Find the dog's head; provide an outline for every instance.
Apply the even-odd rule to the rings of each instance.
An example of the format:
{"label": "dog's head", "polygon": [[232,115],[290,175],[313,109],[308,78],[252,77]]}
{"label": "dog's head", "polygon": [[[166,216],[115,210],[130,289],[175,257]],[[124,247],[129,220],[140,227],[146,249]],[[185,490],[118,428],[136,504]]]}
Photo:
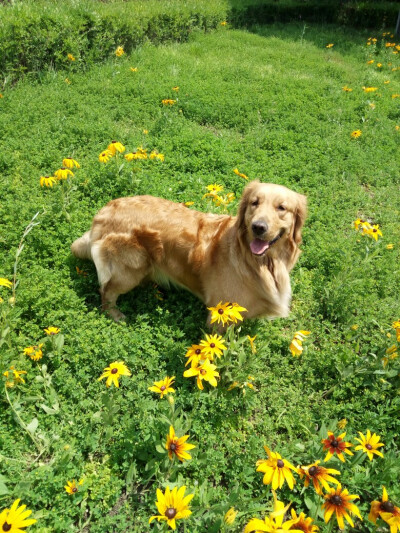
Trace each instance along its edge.
{"label": "dog's head", "polygon": [[[306,216],[306,197],[280,185],[253,181],[246,186],[239,206],[238,223],[243,242],[254,256],[258,257],[279,255],[281,257],[287,255],[287,260],[294,263],[299,253],[298,246],[301,241],[301,232]],[[282,249],[286,247],[286,253]]]}

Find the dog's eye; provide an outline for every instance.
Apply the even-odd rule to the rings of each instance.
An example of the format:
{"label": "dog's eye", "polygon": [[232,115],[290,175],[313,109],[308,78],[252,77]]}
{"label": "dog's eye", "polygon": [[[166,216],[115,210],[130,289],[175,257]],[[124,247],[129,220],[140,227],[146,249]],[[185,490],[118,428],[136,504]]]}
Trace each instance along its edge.
{"label": "dog's eye", "polygon": [[253,206],[257,206],[259,205],[259,201],[258,199],[254,199],[256,200],[252,201],[251,205]]}
{"label": "dog's eye", "polygon": [[280,211],[286,211],[286,209],[283,205],[279,205],[277,209]]}

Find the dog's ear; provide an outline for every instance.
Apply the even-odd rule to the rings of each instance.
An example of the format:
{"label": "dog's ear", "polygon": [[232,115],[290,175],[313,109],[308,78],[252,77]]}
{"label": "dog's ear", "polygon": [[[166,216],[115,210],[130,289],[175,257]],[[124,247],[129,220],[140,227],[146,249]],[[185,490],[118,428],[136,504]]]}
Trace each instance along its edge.
{"label": "dog's ear", "polygon": [[294,215],[294,220],[292,234],[293,239],[296,244],[300,244],[302,240],[302,228],[304,224],[307,214],[307,200],[305,196],[297,193],[297,202],[296,209]]}
{"label": "dog's ear", "polygon": [[239,205],[238,216],[238,223],[239,227],[243,227],[245,223],[245,215],[247,206],[249,202],[250,197],[260,182],[258,180],[254,180],[248,184],[243,191],[241,200]]}

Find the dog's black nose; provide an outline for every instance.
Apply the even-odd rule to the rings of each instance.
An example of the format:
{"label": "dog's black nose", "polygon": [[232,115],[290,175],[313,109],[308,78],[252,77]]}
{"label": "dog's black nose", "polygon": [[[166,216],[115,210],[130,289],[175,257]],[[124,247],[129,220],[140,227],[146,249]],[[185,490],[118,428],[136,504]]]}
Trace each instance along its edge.
{"label": "dog's black nose", "polygon": [[252,230],[255,236],[260,236],[266,233],[268,229],[268,225],[263,221],[256,221],[252,223]]}

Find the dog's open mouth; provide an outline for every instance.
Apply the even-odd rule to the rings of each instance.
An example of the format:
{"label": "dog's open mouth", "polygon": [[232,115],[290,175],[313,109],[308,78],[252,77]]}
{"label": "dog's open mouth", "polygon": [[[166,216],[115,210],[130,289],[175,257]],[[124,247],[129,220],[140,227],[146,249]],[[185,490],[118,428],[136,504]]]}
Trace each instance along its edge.
{"label": "dog's open mouth", "polygon": [[274,244],[282,237],[283,233],[283,231],[281,231],[273,240],[269,241],[262,240],[257,238],[250,242],[250,248],[253,254],[258,256],[262,255]]}

